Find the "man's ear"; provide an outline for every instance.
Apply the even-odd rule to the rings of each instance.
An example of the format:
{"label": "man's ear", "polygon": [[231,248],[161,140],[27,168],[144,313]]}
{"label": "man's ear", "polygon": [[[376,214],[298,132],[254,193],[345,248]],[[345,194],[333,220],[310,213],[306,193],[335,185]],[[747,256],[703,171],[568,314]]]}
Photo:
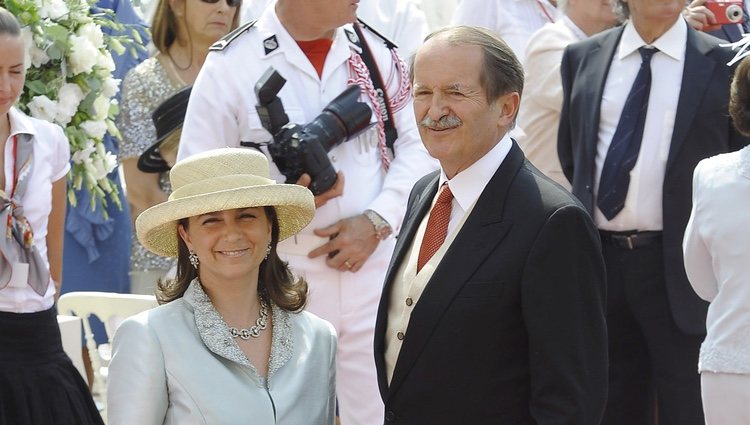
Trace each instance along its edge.
{"label": "man's ear", "polygon": [[499,126],[508,128],[512,126],[516,118],[518,112],[520,101],[520,97],[519,93],[514,91],[505,94],[501,96],[494,102],[494,106],[498,112],[498,124]]}

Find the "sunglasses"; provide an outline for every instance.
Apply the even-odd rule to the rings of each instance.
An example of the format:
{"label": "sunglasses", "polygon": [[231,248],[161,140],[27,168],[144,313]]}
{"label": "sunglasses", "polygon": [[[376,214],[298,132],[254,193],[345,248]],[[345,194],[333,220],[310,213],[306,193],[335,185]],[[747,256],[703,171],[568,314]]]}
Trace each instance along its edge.
{"label": "sunglasses", "polygon": [[[242,0],[226,0],[228,6],[231,7],[237,7],[241,6],[242,2]],[[222,0],[201,0],[202,2],[212,4],[218,3],[218,2]]]}

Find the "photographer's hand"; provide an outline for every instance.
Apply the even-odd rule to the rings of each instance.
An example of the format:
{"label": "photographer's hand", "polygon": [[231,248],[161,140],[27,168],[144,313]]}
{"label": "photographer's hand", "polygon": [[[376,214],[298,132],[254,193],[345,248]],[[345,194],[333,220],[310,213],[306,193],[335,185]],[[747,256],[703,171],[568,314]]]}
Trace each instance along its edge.
{"label": "photographer's hand", "polygon": [[714,24],[716,21],[715,16],[712,11],[705,7],[706,0],[694,0],[688,5],[687,5],[683,11],[683,15],[689,25],[695,30],[707,32],[716,30],[721,28],[721,25]]}
{"label": "photographer's hand", "polygon": [[314,231],[317,236],[333,238],[328,242],[307,254],[309,258],[315,258],[324,255],[329,255],[325,262],[329,267],[341,271],[357,272],[375,250],[379,242],[374,230],[372,222],[363,214],[341,220],[326,228],[318,229]]}
{"label": "photographer's hand", "polygon": [[[316,209],[326,204],[329,200],[342,195],[344,187],[344,175],[340,170],[337,174],[337,179],[334,185],[327,191],[319,195],[314,197]],[[296,183],[308,188],[312,181],[310,175],[304,172],[300,177]]]}

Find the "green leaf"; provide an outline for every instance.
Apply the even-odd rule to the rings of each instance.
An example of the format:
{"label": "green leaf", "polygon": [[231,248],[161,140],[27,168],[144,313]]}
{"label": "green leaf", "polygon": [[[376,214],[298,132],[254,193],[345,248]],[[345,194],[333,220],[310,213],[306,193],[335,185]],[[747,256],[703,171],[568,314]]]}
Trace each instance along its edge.
{"label": "green leaf", "polygon": [[39,95],[43,95],[47,93],[47,87],[43,81],[35,80],[30,80],[32,81],[26,80],[25,86],[30,92],[34,96]]}

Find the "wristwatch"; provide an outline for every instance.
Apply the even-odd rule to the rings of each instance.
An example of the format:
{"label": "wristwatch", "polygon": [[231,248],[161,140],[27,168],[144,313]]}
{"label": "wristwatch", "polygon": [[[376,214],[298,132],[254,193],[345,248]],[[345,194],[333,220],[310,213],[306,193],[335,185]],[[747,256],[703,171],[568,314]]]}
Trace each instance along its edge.
{"label": "wristwatch", "polygon": [[389,223],[373,210],[367,209],[369,210],[365,210],[363,214],[367,217],[374,227],[375,233],[376,238],[380,240],[384,240],[388,238],[393,232],[392,228]]}

